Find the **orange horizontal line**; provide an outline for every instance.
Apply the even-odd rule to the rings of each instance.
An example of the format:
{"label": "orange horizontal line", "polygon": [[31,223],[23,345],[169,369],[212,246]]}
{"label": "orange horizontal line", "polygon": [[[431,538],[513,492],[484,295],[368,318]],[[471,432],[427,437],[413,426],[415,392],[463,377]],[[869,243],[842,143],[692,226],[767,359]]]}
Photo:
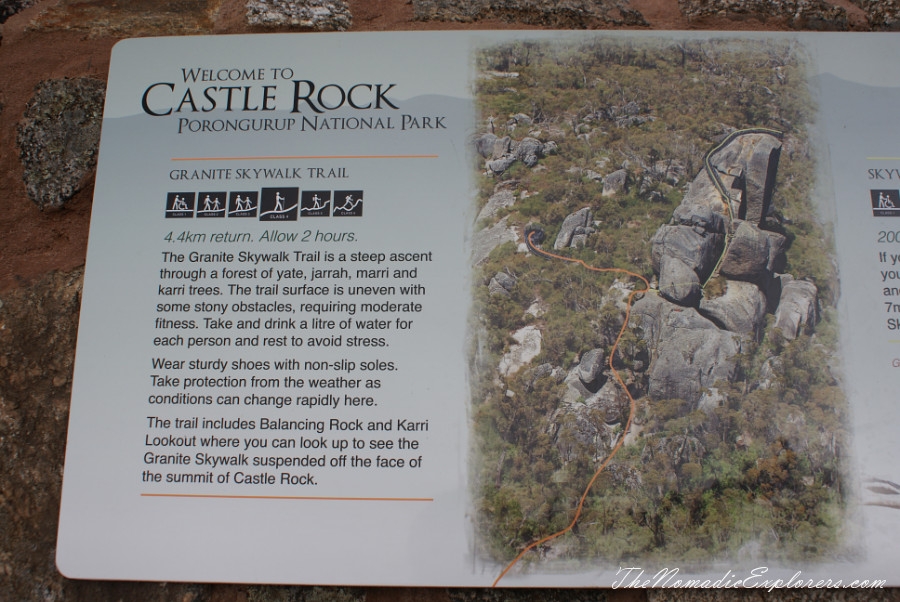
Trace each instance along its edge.
{"label": "orange horizontal line", "polygon": [[430,159],[440,157],[436,154],[412,154],[410,155],[315,155],[291,156],[256,156],[234,157],[175,157],[170,159],[173,161],[231,161],[242,160],[246,161],[263,160],[287,160],[310,159]]}
{"label": "orange horizontal line", "polygon": [[414,498],[392,497],[342,497],[320,496],[283,496],[251,495],[231,495],[209,494],[177,494],[155,493],[141,493],[141,497],[159,497],[192,498],[233,499],[266,499],[299,500],[342,501],[386,501],[409,502],[432,502],[434,498]]}

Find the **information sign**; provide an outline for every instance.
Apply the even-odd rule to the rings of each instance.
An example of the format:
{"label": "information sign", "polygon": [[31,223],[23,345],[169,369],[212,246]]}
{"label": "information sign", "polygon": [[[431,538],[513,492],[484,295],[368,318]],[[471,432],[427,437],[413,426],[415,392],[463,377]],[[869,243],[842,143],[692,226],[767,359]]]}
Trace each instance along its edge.
{"label": "information sign", "polygon": [[430,32],[192,37],[125,40],[114,48],[107,93],[80,321],[57,553],[58,567],[68,577],[97,579],[415,586],[796,587],[898,584],[896,570],[900,515],[896,389],[900,381],[900,199],[900,138],[893,114],[900,103],[900,38],[888,35],[655,32]]}

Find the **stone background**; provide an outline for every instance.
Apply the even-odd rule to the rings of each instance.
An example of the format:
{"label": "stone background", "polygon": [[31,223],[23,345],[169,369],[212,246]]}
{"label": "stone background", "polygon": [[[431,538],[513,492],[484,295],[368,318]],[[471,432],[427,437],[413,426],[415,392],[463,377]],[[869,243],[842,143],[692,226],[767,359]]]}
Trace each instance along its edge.
{"label": "stone background", "polygon": [[431,601],[436,602],[641,601],[900,600],[900,590],[773,592],[542,590],[538,591],[374,588],[360,589],[194,584],[74,581],[63,578],[54,568],[55,539],[74,351],[102,101],[110,50],[118,39],[140,36],[261,32],[543,28],[590,28],[880,31],[900,29],[900,2],[894,0],[503,0],[0,0],[0,449],[0,602],[24,601],[327,602]]}

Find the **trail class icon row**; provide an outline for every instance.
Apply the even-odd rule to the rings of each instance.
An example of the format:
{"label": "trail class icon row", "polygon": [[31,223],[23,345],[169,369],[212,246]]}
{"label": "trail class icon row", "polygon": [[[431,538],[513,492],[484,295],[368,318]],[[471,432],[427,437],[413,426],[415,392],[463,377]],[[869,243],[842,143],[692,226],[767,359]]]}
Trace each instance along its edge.
{"label": "trail class icon row", "polygon": [[363,210],[363,190],[306,190],[280,187],[276,188],[263,188],[259,191],[171,192],[166,194],[165,218],[252,218],[261,221],[297,221],[298,217],[361,217]]}

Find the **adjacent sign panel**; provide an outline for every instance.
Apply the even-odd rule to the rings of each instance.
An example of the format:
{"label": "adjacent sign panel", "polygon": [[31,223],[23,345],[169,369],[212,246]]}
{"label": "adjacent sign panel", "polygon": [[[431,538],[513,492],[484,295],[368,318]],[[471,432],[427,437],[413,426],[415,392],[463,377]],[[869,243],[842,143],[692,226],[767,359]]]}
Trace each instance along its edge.
{"label": "adjacent sign panel", "polygon": [[287,35],[129,40],[116,45],[111,65],[82,306],[60,523],[58,565],[74,578],[336,584],[614,587],[696,585],[759,587],[893,578],[890,545],[900,529],[900,489],[893,438],[900,326],[896,263],[900,242],[891,218],[900,215],[900,151],[891,115],[900,94],[894,37],[830,35],[439,33],[420,34]]}

